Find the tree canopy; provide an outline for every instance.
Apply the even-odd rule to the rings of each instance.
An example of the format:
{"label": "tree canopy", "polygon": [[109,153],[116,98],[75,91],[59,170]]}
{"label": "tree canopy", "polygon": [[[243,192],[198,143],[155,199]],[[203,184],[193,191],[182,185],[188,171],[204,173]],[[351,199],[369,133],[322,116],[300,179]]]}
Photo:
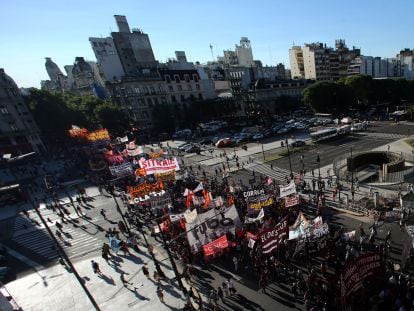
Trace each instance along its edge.
{"label": "tree canopy", "polygon": [[58,142],[67,138],[67,131],[73,125],[84,127],[91,130],[101,128],[107,128],[113,134],[117,135],[123,133],[128,127],[128,120],[119,107],[107,102],[92,96],[77,96],[71,93],[67,92],[63,94],[59,93],[53,93],[46,91],[32,88],[29,94],[25,99],[44,137],[50,142]]}

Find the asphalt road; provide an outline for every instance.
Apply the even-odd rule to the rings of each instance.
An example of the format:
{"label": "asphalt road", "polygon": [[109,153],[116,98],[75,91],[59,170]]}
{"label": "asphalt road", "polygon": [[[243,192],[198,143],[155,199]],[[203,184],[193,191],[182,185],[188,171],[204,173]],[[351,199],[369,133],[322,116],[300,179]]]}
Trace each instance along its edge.
{"label": "asphalt road", "polygon": [[[317,157],[319,153],[320,165],[322,167],[333,163],[334,159],[347,154],[350,155],[351,149],[355,152],[367,151],[404,137],[409,133],[414,133],[414,126],[401,124],[397,125],[389,122],[380,122],[369,128],[369,132],[363,132],[323,142],[310,146],[298,152],[291,153],[291,164],[293,172],[298,172],[303,168],[300,159],[302,154],[304,158],[305,170],[309,172],[313,167],[315,174],[318,168]],[[268,163],[280,168],[289,169],[289,159],[287,156]]]}

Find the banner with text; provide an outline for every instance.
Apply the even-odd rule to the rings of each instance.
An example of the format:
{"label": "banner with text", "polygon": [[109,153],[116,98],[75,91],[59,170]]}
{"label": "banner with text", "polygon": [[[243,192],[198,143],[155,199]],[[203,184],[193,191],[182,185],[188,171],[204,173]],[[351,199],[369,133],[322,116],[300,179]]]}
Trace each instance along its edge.
{"label": "banner with text", "polygon": [[267,207],[273,204],[274,202],[273,197],[270,195],[263,195],[257,198],[247,200],[248,212],[249,214],[253,214],[260,211],[262,208]]}
{"label": "banner with text", "polygon": [[289,229],[287,219],[287,217],[280,222],[273,228],[263,230],[259,235],[259,239],[263,254],[268,254],[277,248],[282,241],[288,239],[289,233]]}
{"label": "banner with text", "polygon": [[296,186],[294,182],[295,181],[291,181],[288,186],[280,186],[280,198],[282,198],[288,196],[292,194],[296,194]]}
{"label": "banner with text", "polygon": [[202,245],[205,245],[215,240],[220,236],[228,232],[235,233],[235,229],[241,226],[239,215],[234,205],[233,205],[224,211],[224,218],[221,213],[214,209],[209,210],[202,214],[198,214],[194,221],[186,224],[188,242],[194,252],[199,251]]}
{"label": "banner with text", "polygon": [[151,159],[145,160],[145,158],[141,158],[139,161],[139,164],[141,168],[145,169],[147,175],[158,173],[164,173],[168,172],[172,170],[177,171],[179,171],[179,165],[177,159],[178,158],[159,160],[155,159]]}
{"label": "banner with text", "polygon": [[216,253],[221,251],[228,247],[229,242],[228,244],[227,236],[224,233],[224,235],[217,239],[203,246],[204,255],[206,256],[210,256],[215,254]]}
{"label": "banner with text", "polygon": [[109,169],[112,175],[118,177],[123,177],[128,176],[133,174],[133,170],[132,166],[130,162],[125,162],[125,163],[118,165],[114,166],[110,166]]}
{"label": "banner with text", "polygon": [[127,191],[129,192],[131,196],[135,198],[140,197],[147,195],[152,192],[159,192],[163,190],[164,186],[162,182],[153,183],[149,183],[145,182],[141,184],[136,186],[131,186],[127,187]]}

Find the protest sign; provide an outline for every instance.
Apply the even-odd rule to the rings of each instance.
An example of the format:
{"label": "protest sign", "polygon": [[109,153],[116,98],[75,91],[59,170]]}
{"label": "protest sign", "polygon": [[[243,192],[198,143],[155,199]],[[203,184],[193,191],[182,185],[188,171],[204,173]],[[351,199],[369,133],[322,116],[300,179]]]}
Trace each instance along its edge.
{"label": "protest sign", "polygon": [[288,238],[289,230],[287,219],[287,217],[280,222],[273,228],[266,229],[262,231],[259,235],[259,239],[263,254],[268,254],[278,247],[280,243]]}

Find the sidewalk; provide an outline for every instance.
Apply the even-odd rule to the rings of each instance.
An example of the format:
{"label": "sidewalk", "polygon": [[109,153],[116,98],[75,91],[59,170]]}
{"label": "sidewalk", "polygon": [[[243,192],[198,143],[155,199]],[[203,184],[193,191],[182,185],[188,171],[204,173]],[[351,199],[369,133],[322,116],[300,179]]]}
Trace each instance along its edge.
{"label": "sidewalk", "polygon": [[[14,217],[24,210],[30,210],[34,207],[28,202],[19,204],[0,208],[0,221],[5,219]],[[58,192],[58,198],[62,205],[71,203],[68,195],[71,196],[74,201],[76,201],[76,189],[72,189],[66,192],[62,191]],[[99,188],[87,182],[88,186],[84,185],[86,194],[90,197],[95,197],[100,195]],[[41,202],[47,204],[52,203],[52,200],[49,196],[47,202]],[[32,197],[36,197],[36,195],[32,195]],[[42,196],[38,196],[38,198],[42,198]]]}
{"label": "sidewalk", "polygon": [[[79,274],[85,281],[87,287],[102,310],[138,310],[142,311],[167,310],[180,310],[186,303],[176,282],[172,285],[163,282],[165,304],[161,303],[156,293],[156,285],[153,280],[148,280],[142,272],[142,265],[147,262],[151,277],[155,269],[150,256],[146,251],[137,253],[130,249],[134,256],[123,256],[123,252],[119,252],[111,267],[100,257],[93,258],[100,266],[103,276],[99,277],[93,273],[90,259],[74,263]],[[94,310],[92,306],[73,274],[68,272],[61,264],[41,270],[7,284],[6,288],[22,309],[26,311],[47,310],[74,310],[79,311]],[[173,270],[169,267],[169,263],[166,259],[161,264],[163,270],[169,279],[174,277]],[[125,272],[126,281],[133,283],[128,289],[123,287],[120,277],[120,272]]]}

